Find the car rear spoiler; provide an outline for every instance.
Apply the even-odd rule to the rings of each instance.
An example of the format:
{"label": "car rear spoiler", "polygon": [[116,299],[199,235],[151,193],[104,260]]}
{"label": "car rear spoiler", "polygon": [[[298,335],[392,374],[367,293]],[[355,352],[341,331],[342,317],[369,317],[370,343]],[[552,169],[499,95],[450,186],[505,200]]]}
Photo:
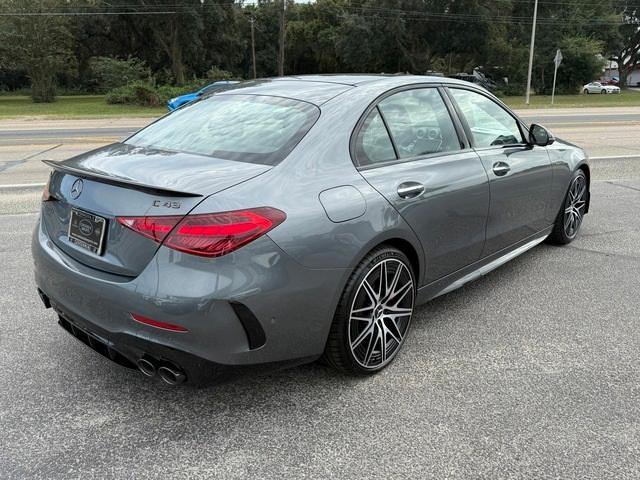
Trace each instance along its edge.
{"label": "car rear spoiler", "polygon": [[116,186],[158,194],[169,196],[184,197],[202,197],[202,194],[180,191],[170,189],[153,185],[143,184],[130,179],[116,177],[103,173],[68,166],[60,162],[49,160],[42,160],[42,162],[56,170],[65,173],[71,174],[78,177]]}

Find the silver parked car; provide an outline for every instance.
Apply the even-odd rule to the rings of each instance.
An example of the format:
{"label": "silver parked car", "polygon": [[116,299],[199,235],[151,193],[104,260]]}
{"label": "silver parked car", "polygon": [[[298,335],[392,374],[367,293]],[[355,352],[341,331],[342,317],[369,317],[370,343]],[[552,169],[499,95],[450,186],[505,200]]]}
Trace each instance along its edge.
{"label": "silver parked car", "polygon": [[470,83],[437,77],[346,75],[289,77],[242,83],[171,113],[123,141],[61,162],[47,162],[54,168],[43,196],[41,216],[32,240],[36,283],[43,303],[56,311],[61,326],[93,348],[117,362],[172,383],[201,382],[250,365],[290,365],[322,358],[331,365],[353,375],[379,372],[395,358],[406,340],[415,306],[462,286],[545,240],[562,245],[575,239],[589,205],[589,168],[584,150],[555,138],[540,125],[527,126],[495,97]]}
{"label": "silver parked car", "polygon": [[613,94],[620,93],[620,87],[613,85],[606,85],[596,81],[597,82],[591,82],[583,86],[583,93],[588,94]]}

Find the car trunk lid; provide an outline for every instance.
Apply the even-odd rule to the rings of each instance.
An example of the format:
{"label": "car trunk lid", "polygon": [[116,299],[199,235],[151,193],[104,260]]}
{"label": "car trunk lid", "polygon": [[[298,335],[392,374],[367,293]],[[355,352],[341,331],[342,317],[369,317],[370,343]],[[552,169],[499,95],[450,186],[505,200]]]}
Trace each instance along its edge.
{"label": "car trunk lid", "polygon": [[[120,216],[136,216],[185,215],[206,197],[268,171],[272,167],[204,156],[148,149],[124,144],[115,144],[62,162],[44,162],[54,168],[48,186],[49,200],[42,203],[42,221],[47,233],[56,246],[81,263],[107,272],[133,277],[139,274],[150,261],[158,248],[158,243],[127,228],[116,220]],[[89,231],[104,229],[104,235],[92,235],[100,246],[93,251],[85,244],[92,241],[88,237],[78,242],[78,221]],[[74,224],[70,232],[72,217]]]}

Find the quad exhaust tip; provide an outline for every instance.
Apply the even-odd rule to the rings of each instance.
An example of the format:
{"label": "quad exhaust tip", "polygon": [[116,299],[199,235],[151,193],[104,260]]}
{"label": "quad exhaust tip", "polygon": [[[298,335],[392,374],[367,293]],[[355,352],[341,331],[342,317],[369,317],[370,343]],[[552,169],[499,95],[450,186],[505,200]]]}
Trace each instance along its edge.
{"label": "quad exhaust tip", "polygon": [[178,385],[182,383],[186,380],[186,376],[182,370],[171,364],[164,363],[161,367],[156,367],[160,362],[146,355],[136,361],[137,367],[144,376],[151,378],[157,374],[164,382],[170,385]]}
{"label": "quad exhaust tip", "polygon": [[186,380],[185,374],[178,370],[168,366],[163,366],[158,369],[158,374],[162,380],[166,383],[170,385],[178,385],[182,383]]}
{"label": "quad exhaust tip", "polygon": [[140,358],[136,363],[138,368],[143,375],[150,378],[156,376],[156,368],[154,364],[149,360],[145,358]]}

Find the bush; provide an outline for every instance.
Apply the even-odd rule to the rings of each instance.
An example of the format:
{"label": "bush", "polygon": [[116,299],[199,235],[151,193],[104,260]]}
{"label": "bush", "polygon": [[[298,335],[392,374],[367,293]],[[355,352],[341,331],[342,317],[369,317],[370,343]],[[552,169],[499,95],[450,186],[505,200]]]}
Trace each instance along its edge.
{"label": "bush", "polygon": [[[141,81],[136,81],[109,91],[106,96],[106,102],[110,104],[127,104],[153,107],[166,104],[172,98],[199,90],[206,85],[212,83],[212,80],[207,79],[201,80],[196,79],[189,83],[179,87],[168,85],[164,85],[156,86],[149,82]],[[215,79],[220,81],[220,78]]]}
{"label": "bush", "polygon": [[520,96],[525,94],[526,87],[524,85],[517,83],[510,83],[501,85],[493,92],[496,96],[501,97],[516,96]]}
{"label": "bush", "polygon": [[238,78],[229,71],[223,70],[216,66],[212,66],[207,72],[207,79],[209,84],[214,81],[227,80],[235,80]]}
{"label": "bush", "polygon": [[172,98],[189,93],[197,91],[203,87],[206,83],[196,81],[179,87],[167,85],[162,85],[157,88],[157,93],[161,104],[165,104]]}
{"label": "bush", "polygon": [[92,74],[90,81],[93,88],[98,92],[103,93],[129,84],[133,82],[149,78],[151,74],[144,61],[134,57],[130,57],[125,60],[111,57],[93,57],[90,61],[90,67]]}
{"label": "bush", "polygon": [[147,82],[137,81],[115,89],[107,93],[106,102],[110,104],[126,104],[153,107],[159,106],[161,104],[159,95],[155,87]]}

